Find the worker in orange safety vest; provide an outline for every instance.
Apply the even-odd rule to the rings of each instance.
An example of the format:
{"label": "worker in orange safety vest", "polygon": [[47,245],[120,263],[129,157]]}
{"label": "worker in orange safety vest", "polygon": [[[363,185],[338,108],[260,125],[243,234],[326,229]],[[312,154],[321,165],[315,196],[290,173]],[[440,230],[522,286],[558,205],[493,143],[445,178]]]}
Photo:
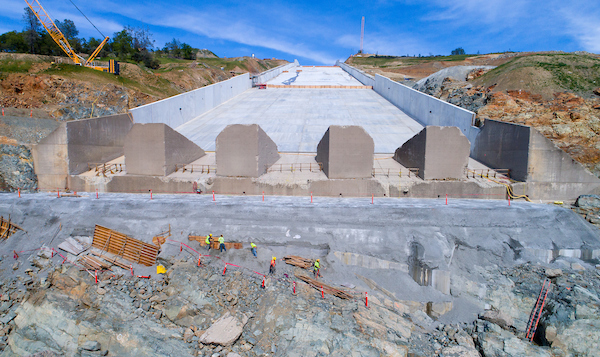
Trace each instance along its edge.
{"label": "worker in orange safety vest", "polygon": [[275,267],[276,261],[276,257],[272,257],[271,263],[270,265],[269,274],[275,274]]}

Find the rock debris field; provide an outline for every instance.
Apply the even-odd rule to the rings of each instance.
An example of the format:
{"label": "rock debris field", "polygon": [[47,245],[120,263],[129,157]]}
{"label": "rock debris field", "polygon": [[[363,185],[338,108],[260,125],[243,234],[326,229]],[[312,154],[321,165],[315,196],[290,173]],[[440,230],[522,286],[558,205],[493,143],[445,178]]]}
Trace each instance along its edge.
{"label": "rock debris field", "polygon": [[[237,197],[202,195],[153,195],[117,194],[81,194],[58,198],[52,193],[22,194],[0,194],[0,215],[24,229],[0,242],[0,356],[454,356],[596,356],[600,346],[600,274],[598,258],[600,247],[599,230],[567,208],[522,202],[453,200],[381,199],[316,198],[288,197]],[[166,274],[157,274],[156,266],[132,264],[133,272],[115,265],[110,270],[86,271],[77,260],[95,249],[90,248],[76,256],[57,248],[66,238],[91,243],[96,223],[145,242],[171,228],[155,263],[166,267]],[[290,255],[322,260],[320,283],[346,291],[351,299],[342,299],[305,284],[297,275],[313,276],[309,270],[285,264],[283,257]],[[525,338],[529,317],[545,278],[552,282],[533,343]],[[227,243],[240,243],[241,249],[207,250],[187,235],[223,235]],[[271,257],[277,257],[276,274],[268,275]],[[258,245],[258,258],[250,253],[250,241]]]}

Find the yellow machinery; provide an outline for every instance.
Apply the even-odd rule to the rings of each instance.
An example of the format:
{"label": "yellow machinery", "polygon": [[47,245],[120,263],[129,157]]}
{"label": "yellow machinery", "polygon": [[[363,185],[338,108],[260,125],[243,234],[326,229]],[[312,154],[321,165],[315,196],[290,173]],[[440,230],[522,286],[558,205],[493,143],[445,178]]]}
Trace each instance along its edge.
{"label": "yellow machinery", "polygon": [[107,35],[101,43],[87,60],[77,54],[70,45],[68,41],[54,22],[41,5],[38,0],[25,0],[25,1],[52,38],[58,45],[73,61],[76,65],[80,65],[105,72],[111,73],[117,75],[119,74],[119,66],[118,62],[114,60],[110,60],[108,66],[101,66],[93,63],[94,60],[104,46],[108,42],[109,38]]}

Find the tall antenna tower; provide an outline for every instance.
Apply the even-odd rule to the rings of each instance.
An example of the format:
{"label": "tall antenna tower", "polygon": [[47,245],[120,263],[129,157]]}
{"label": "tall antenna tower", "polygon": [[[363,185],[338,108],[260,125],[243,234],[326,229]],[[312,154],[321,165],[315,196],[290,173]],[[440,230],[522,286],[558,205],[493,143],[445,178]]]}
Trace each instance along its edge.
{"label": "tall antenna tower", "polygon": [[365,18],[363,15],[361,23],[361,32],[360,45],[360,49],[359,53],[363,54],[363,49],[364,31]]}

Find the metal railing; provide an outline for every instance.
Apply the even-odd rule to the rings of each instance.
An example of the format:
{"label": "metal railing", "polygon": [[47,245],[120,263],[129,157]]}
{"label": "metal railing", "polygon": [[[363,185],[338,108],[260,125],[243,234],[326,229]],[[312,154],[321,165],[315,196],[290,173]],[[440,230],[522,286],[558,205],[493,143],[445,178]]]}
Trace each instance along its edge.
{"label": "metal railing", "polygon": [[293,172],[297,171],[302,172],[319,172],[323,170],[323,166],[322,163],[293,163],[289,164],[274,164],[270,166],[265,164],[267,174],[269,172]]}
{"label": "metal railing", "polygon": [[510,178],[510,169],[466,169],[466,178],[475,178],[477,177],[482,178],[496,178],[501,175]]}
{"label": "metal railing", "polygon": [[88,170],[94,170],[96,176],[101,176],[105,177],[109,174],[113,175],[121,172],[126,171],[125,164],[116,164],[96,163],[88,163]]}
{"label": "metal railing", "polygon": [[373,168],[372,171],[372,177],[381,176],[392,177],[390,176],[399,177],[411,177],[418,176],[419,172],[419,168],[408,168],[405,170],[386,169],[380,168]]}
{"label": "metal railing", "polygon": [[195,164],[197,165],[189,164],[176,164],[175,167],[175,172],[180,172],[184,173],[189,171],[191,173],[195,173],[193,172],[204,174],[216,173],[217,171],[217,166],[213,165],[201,165]]}

